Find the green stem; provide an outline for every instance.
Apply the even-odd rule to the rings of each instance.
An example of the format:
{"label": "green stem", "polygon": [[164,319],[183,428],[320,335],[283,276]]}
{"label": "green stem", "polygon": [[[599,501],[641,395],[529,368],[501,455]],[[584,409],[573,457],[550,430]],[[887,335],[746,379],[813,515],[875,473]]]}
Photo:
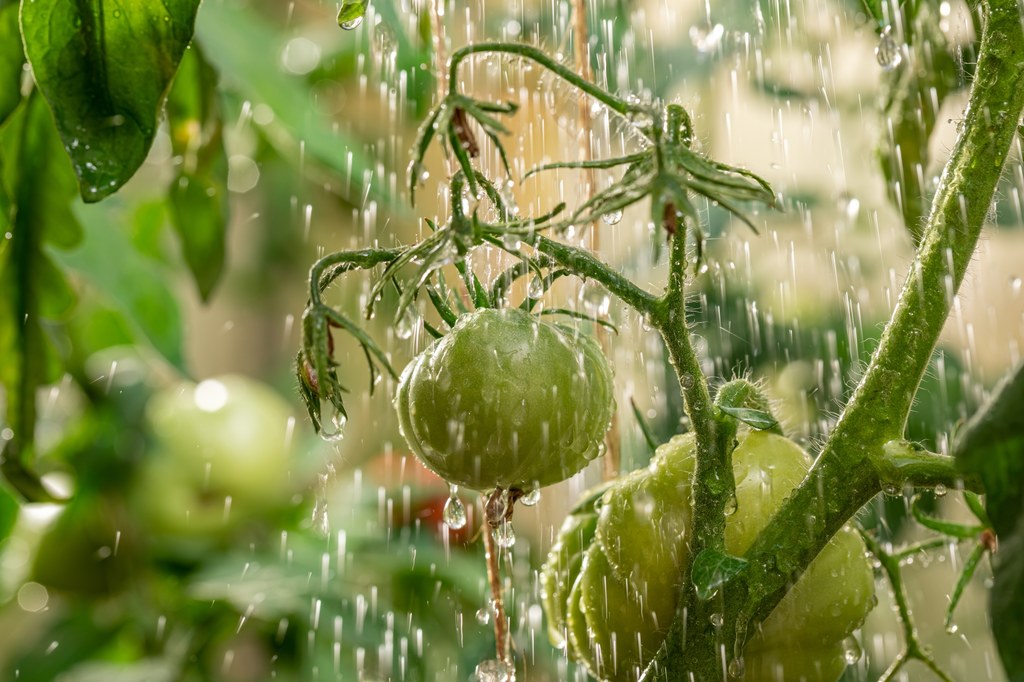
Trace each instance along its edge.
{"label": "green stem", "polygon": [[645,291],[621,274],[586,250],[568,245],[535,233],[531,235],[524,235],[523,240],[574,274],[584,278],[592,279],[600,283],[610,292],[643,315],[649,315],[658,307],[660,299]]}
{"label": "green stem", "polygon": [[631,104],[618,98],[583,78],[572,70],[556,61],[539,49],[525,44],[495,43],[479,43],[466,46],[455,51],[449,62],[448,88],[450,96],[458,93],[458,68],[465,59],[472,55],[482,53],[502,53],[515,55],[535,62],[587,94],[601,102],[614,111],[624,116],[637,113],[646,113],[646,107]]}
{"label": "green stem", "polygon": [[900,559],[902,554],[893,554],[886,549],[871,534],[862,532],[861,535],[870,552],[876,556],[890,583],[904,639],[904,647],[880,679],[880,682],[894,679],[899,670],[910,660],[919,660],[941,679],[945,682],[952,682],[951,678],[939,667],[921,644],[910,610],[909,603],[901,572]]}
{"label": "green stem", "polygon": [[[696,458],[690,502],[694,528],[689,543],[689,555],[695,557],[707,549],[724,551],[725,509],[736,493],[731,463],[731,442],[735,438],[736,422],[730,418],[717,421],[708,385],[690,338],[685,316],[686,231],[679,224],[671,239],[667,290],[652,317],[652,323],[662,335],[681,388],[687,415],[696,438]],[[686,565],[682,578],[686,589],[680,600],[680,608],[666,639],[665,656],[670,660],[687,660],[686,670],[693,670],[696,663],[710,677],[722,674],[717,651],[719,641],[715,637],[716,629],[707,627],[714,613],[721,613],[718,604],[700,600],[691,578],[691,566]],[[705,631],[709,636],[686,637],[687,623],[696,623],[698,632]],[[677,668],[662,669],[672,680]]]}
{"label": "green stem", "polygon": [[910,441],[894,440],[884,444],[880,450],[872,451],[869,456],[871,464],[883,490],[900,492],[908,485],[920,488],[944,487],[948,489],[955,489],[961,487],[978,492],[984,490],[981,481],[976,475],[965,474],[957,468],[954,458],[929,452],[916,447]]}
{"label": "green stem", "polygon": [[[947,461],[935,458],[933,466],[924,458],[877,467],[884,459],[885,444],[902,438],[907,414],[973,253],[1024,104],[1024,36],[1016,0],[992,0],[964,126],[943,174],[922,244],[895,309],[870,365],[806,480],[791,496],[770,525],[746,554],[756,566],[759,558],[782,553],[794,561],[794,571],[748,575],[758,618],[766,616],[786,591],[786,585],[814,558],[831,536],[884,486],[886,475],[906,483],[918,483],[910,474],[925,476],[921,482],[932,485],[952,474]],[[815,519],[814,527],[808,528],[809,519]]]}
{"label": "green stem", "polygon": [[365,249],[367,250],[337,252],[326,256],[316,261],[310,269],[309,282],[309,297],[311,305],[321,305],[321,293],[339,276],[352,269],[370,269],[381,263],[390,262],[402,255],[405,249]]}
{"label": "green stem", "polygon": [[[907,413],[973,253],[1024,104],[1024,37],[1017,0],[991,0],[963,129],[944,171],[920,248],[891,320],[867,370],[811,471],[746,553],[750,569],[732,581],[723,593],[724,625],[717,631],[691,618],[687,646],[703,653],[721,642],[744,641],[756,624],[766,618],[794,581],[837,531],[882,489],[887,476],[910,484],[942,482],[951,471],[947,462],[878,465],[886,443],[902,438]],[[699,680],[722,679],[720,661],[696,661],[702,656],[680,655],[682,643],[670,642],[677,655],[660,654],[651,670],[669,671],[669,679],[682,679],[687,671]]]}

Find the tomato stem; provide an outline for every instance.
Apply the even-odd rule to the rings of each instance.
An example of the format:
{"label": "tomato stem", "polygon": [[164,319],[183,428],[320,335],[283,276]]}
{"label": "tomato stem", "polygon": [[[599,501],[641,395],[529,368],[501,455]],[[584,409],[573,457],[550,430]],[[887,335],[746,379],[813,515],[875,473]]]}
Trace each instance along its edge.
{"label": "tomato stem", "polygon": [[506,665],[511,666],[512,660],[508,629],[507,617],[505,612],[500,572],[499,549],[494,537],[495,528],[498,523],[510,523],[512,499],[507,501],[510,506],[508,514],[502,514],[500,519],[488,519],[487,508],[492,505],[492,497],[502,495],[505,491],[495,490],[485,504],[485,521],[483,531],[483,538],[488,582],[491,594],[491,604],[493,611],[497,658]]}
{"label": "tomato stem", "polygon": [[917,630],[910,610],[909,603],[901,572],[900,559],[903,554],[890,552],[870,533],[862,532],[861,535],[870,552],[877,558],[890,583],[904,639],[903,648],[880,678],[878,682],[885,682],[896,679],[896,675],[909,660],[919,660],[944,682],[953,682],[949,675],[941,669],[919,640]]}
{"label": "tomato stem", "polygon": [[[715,654],[719,643],[745,639],[782,599],[787,590],[839,529],[888,484],[895,480],[912,485],[944,483],[956,476],[951,460],[919,453],[911,463],[885,453],[885,444],[901,439],[913,399],[971,258],[1024,107],[1024,34],[1017,0],[990,0],[965,121],[936,192],[920,248],[896,307],[871,362],[812,469],[746,553],[750,568],[722,590],[722,628],[713,629],[691,615],[686,629],[682,610],[664,647],[648,669],[644,680],[681,679],[688,673],[696,680],[723,679],[722,663]],[[669,291],[682,286],[681,258],[674,255]],[[684,323],[679,312],[675,330],[664,334],[678,349]],[[975,482],[957,477],[957,484],[973,486]],[[685,643],[678,633],[687,632]],[[704,479],[698,474],[697,489]]]}

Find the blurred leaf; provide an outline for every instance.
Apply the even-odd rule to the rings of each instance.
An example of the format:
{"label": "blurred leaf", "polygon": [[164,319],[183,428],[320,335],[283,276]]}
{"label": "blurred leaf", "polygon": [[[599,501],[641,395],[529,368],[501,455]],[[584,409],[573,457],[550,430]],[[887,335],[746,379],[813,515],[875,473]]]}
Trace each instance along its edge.
{"label": "blurred leaf", "polygon": [[19,5],[15,3],[4,6],[0,4],[0,126],[4,123],[22,99],[21,92],[21,85],[23,73],[24,57],[18,23]]}
{"label": "blurred leaf", "polygon": [[198,46],[186,51],[168,99],[168,116],[174,153],[183,157],[183,169],[171,184],[168,193],[172,223],[180,240],[184,257],[204,301],[208,300],[220,278],[225,264],[225,235],[228,222],[227,171],[228,165],[222,137],[223,126],[217,90],[217,74],[204,58]]}
{"label": "blurred leaf", "polygon": [[57,380],[61,374],[60,363],[45,329],[45,322],[61,320],[74,304],[74,296],[61,271],[56,268],[47,253],[48,244],[68,249],[80,239],[80,227],[68,207],[76,184],[42,98],[33,95],[10,119],[0,134],[0,235],[10,235],[0,241],[0,334],[0,381],[6,393],[6,422],[14,436],[3,445],[3,471],[9,482],[28,499],[45,499],[48,495],[30,471],[34,453],[34,436],[36,420],[36,393],[39,387]]}
{"label": "blurred leaf", "polygon": [[79,665],[60,676],[60,682],[174,682],[180,679],[180,664],[175,661],[167,659],[150,659],[128,664],[121,664],[101,662],[92,662]]}
{"label": "blurred leaf", "polygon": [[748,562],[744,559],[711,549],[706,549],[699,553],[694,561],[692,569],[692,579],[699,598],[705,601],[712,598],[720,586],[724,585],[746,569]]}
{"label": "blurred leaf", "polygon": [[197,35],[206,56],[222,75],[226,86],[235,89],[246,99],[267,104],[274,112],[276,122],[265,127],[269,140],[288,158],[299,158],[297,147],[304,142],[305,156],[330,170],[341,182],[332,184],[333,188],[353,205],[362,205],[365,194],[386,204],[398,203],[389,193],[382,177],[364,186],[364,179],[376,176],[376,162],[363,153],[361,141],[346,136],[325,116],[317,112],[310,92],[300,79],[283,72],[279,58],[282,51],[283,34],[250,9],[220,0],[207,0],[195,26]]}
{"label": "blurred leaf", "polygon": [[880,26],[885,24],[885,16],[883,12],[883,0],[862,0],[864,8],[872,19]]}
{"label": "blurred leaf", "polygon": [[86,237],[78,249],[59,256],[61,263],[78,271],[106,297],[135,329],[145,338],[174,366],[185,372],[182,342],[182,322],[177,301],[166,273],[156,262],[136,251],[124,233],[117,225],[127,223],[121,212],[114,207],[77,204],[76,211],[84,226]]}
{"label": "blurred leaf", "polygon": [[[905,13],[895,9],[890,15],[902,17],[905,25],[901,33],[906,36],[907,44],[897,48],[909,51],[911,56],[895,67],[883,72],[883,114],[888,135],[880,145],[879,162],[885,177],[890,200],[902,211],[905,226],[916,244],[920,242],[931,202],[929,141],[938,120],[939,110],[948,96],[962,86],[960,74],[962,70],[949,40],[939,26],[938,10],[925,3],[916,3]],[[881,40],[896,40],[886,33]]]}
{"label": "blurred leaf", "polygon": [[79,357],[83,360],[104,349],[117,346],[126,346],[136,344],[137,338],[131,325],[121,313],[100,300],[103,296],[85,289],[72,317],[68,321],[69,334],[72,338],[72,343]]}
{"label": "blurred leaf", "polygon": [[0,545],[8,537],[17,519],[20,506],[18,502],[4,487],[0,486]]}
{"label": "blurred leaf", "polygon": [[220,279],[225,264],[226,186],[208,176],[183,173],[171,186],[169,194],[172,222],[181,241],[184,258],[198,287],[201,298],[207,302]]}
{"label": "blurred leaf", "polygon": [[989,599],[992,628],[1007,676],[1012,680],[1024,680],[1024,649],[1019,645],[1024,639],[1024,363],[998,386],[990,400],[974,415],[957,435],[953,449],[958,465],[963,471],[980,476],[985,487],[987,512],[999,541],[999,549],[992,557],[994,580]]}
{"label": "blurred leaf", "polygon": [[[30,574],[31,580],[41,583],[51,590],[95,599],[133,588],[132,578],[138,576],[138,545],[129,515],[117,498],[110,496],[98,495],[92,490],[80,490],[41,539],[35,553]],[[97,449],[112,450],[110,435],[97,430],[100,441],[95,448],[89,443],[80,443],[88,453]]]}
{"label": "blurred leaf", "polygon": [[139,253],[165,264],[169,264],[162,239],[164,227],[168,217],[169,206],[163,199],[139,203],[135,208],[131,222],[131,243]]}
{"label": "blurred leaf", "polygon": [[22,4],[21,24],[27,56],[37,83],[50,106],[59,131],[79,179],[80,194],[87,202],[99,201],[121,187],[144,162],[155,133],[163,100],[185,48],[191,40],[199,0],[163,0],[159,3],[128,3],[115,0],[35,0]]}
{"label": "blurred leaf", "polygon": [[[112,641],[122,627],[121,622],[111,622],[111,618],[97,618],[92,604],[84,604],[72,608],[70,612],[59,616],[39,632],[26,633],[32,639],[28,642],[21,641],[19,647],[5,663],[2,679],[24,682],[52,682],[76,663],[97,655]],[[55,647],[51,646],[55,642],[59,644]]]}

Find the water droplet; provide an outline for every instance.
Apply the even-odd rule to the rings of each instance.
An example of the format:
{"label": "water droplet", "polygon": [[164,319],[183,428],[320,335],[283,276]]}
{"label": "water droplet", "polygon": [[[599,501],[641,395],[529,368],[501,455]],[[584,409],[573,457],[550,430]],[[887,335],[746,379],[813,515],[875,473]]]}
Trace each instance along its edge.
{"label": "water droplet", "polygon": [[936,497],[942,497],[946,495],[948,491],[948,487],[943,484],[939,483],[934,488],[934,493]]}
{"label": "water droplet", "polygon": [[429,171],[420,163],[416,161],[412,161],[409,165],[408,171],[409,175],[415,179],[418,186],[424,186],[430,176]]}
{"label": "water droplet", "polygon": [[608,314],[611,302],[608,294],[605,288],[595,282],[588,282],[583,288],[581,296],[583,306],[589,313],[602,316]]}
{"label": "water droplet", "polygon": [[729,662],[728,667],[728,673],[730,677],[737,678],[742,678],[745,673],[745,664],[744,659],[740,657]]}
{"label": "water droplet", "polygon": [[511,233],[506,233],[502,238],[502,242],[505,249],[509,251],[515,252],[519,250],[521,246],[521,241],[518,235]]}
{"label": "water droplet", "polygon": [[481,625],[489,625],[491,618],[491,613],[490,608],[486,607],[482,607],[476,611],[475,618],[477,622]]}
{"label": "water droplet", "polygon": [[947,624],[945,630],[949,634],[956,634],[959,629],[957,624],[951,622],[951,623]]}
{"label": "water droplet", "polygon": [[515,671],[511,664],[494,659],[481,662],[477,667],[472,678],[473,682],[515,682]]}
{"label": "water droplet", "polygon": [[412,305],[408,306],[403,312],[393,329],[398,338],[404,340],[411,338],[418,322],[418,317]]}
{"label": "water droplet", "polygon": [[340,22],[339,25],[343,30],[349,31],[353,30],[357,28],[361,25],[363,21],[363,17],[359,16],[347,21]]}
{"label": "water droplet", "polygon": [[465,507],[462,502],[453,491],[451,495],[445,504],[442,514],[443,520],[446,526],[451,529],[456,530],[462,529],[467,524],[467,515]]}
{"label": "water droplet", "polygon": [[738,504],[736,495],[732,495],[726,502],[724,509],[725,516],[731,516],[736,513],[738,508]]}
{"label": "water droplet", "polygon": [[520,500],[521,504],[528,507],[534,506],[541,500],[541,492],[539,488],[534,488],[523,495]]}
{"label": "water droplet", "polygon": [[879,39],[879,42],[875,49],[875,55],[878,63],[884,71],[890,71],[898,67],[903,62],[903,47],[898,41],[892,30],[892,26],[887,26],[883,31]]}
{"label": "water droplet", "polygon": [[616,210],[602,215],[602,221],[609,225],[615,225],[622,221],[623,214],[622,210]]}
{"label": "water droplet", "polygon": [[715,613],[711,615],[710,620],[711,624],[716,628],[720,628],[724,623],[724,618],[723,614],[719,613]]}
{"label": "water droplet", "polygon": [[505,206],[506,212],[511,215],[516,215],[519,213],[519,209],[514,191],[514,181],[509,181],[503,185],[499,191],[499,195]]}
{"label": "water droplet", "polygon": [[516,536],[511,523],[506,520],[499,524],[494,530],[494,537],[495,541],[500,547],[507,548],[512,547],[516,541]]}
{"label": "water droplet", "polygon": [[326,499],[323,499],[318,496],[315,502],[311,518],[313,530],[321,536],[325,537],[329,536],[330,530],[329,518]]}
{"label": "water droplet", "polygon": [[321,403],[322,407],[320,437],[324,440],[330,442],[336,442],[341,440],[344,436],[344,428],[347,420],[346,416],[335,407],[328,399]]}
{"label": "water droplet", "polygon": [[545,285],[542,278],[534,277],[530,282],[528,288],[528,295],[532,298],[539,298],[543,296],[545,292]]}
{"label": "water droplet", "polygon": [[855,637],[849,636],[843,640],[843,658],[848,665],[854,665],[861,657],[863,652],[859,642]]}
{"label": "water droplet", "polygon": [[724,34],[724,28],[722,24],[715,24],[714,26],[708,27],[691,26],[689,33],[690,40],[696,49],[703,54],[708,54],[713,52],[718,49]]}

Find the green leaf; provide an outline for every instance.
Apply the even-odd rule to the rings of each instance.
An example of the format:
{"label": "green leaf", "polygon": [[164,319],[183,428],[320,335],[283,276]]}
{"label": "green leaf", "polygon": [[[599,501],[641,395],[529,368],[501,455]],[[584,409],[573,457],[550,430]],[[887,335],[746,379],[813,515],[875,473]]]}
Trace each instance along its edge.
{"label": "green leaf", "polygon": [[136,251],[124,231],[116,226],[129,223],[124,207],[115,203],[98,205],[76,204],[76,213],[84,226],[86,237],[78,249],[58,256],[60,262],[82,274],[130,324],[134,332],[146,339],[173,365],[184,371],[185,367],[182,343],[182,320],[168,274],[158,263]]}
{"label": "green leaf", "polygon": [[86,202],[99,201],[121,187],[143,163],[154,138],[163,101],[183,53],[191,39],[199,0],[164,0],[158,3],[126,2],[122,0],[35,0],[22,3],[21,24],[26,54],[37,83],[53,113],[53,117],[78,176],[80,193]]}
{"label": "green leaf", "polygon": [[23,67],[25,61],[18,22],[19,5],[16,3],[4,6],[0,4],[0,126],[4,123],[22,99],[21,90]]}
{"label": "green leaf", "polygon": [[1003,665],[1010,680],[1024,680],[1024,649],[1019,645],[1024,639],[1024,365],[1020,365],[995,391],[992,397],[967,423],[957,435],[953,450],[958,465],[964,472],[979,475],[985,487],[987,512],[999,541],[999,550],[993,556],[993,585],[989,595],[992,628]]}
{"label": "green leaf", "polygon": [[705,549],[695,558],[692,570],[692,579],[699,598],[705,601],[711,599],[720,587],[727,583],[746,569],[748,562],[744,559],[713,549]]}
{"label": "green leaf", "polygon": [[36,395],[39,388],[60,378],[62,369],[47,328],[64,318],[76,300],[61,271],[55,267],[48,252],[51,245],[69,249],[80,239],[80,228],[68,205],[75,194],[75,180],[42,98],[34,95],[12,115],[0,134],[0,293],[0,381],[6,397],[6,425],[14,435],[3,443],[3,472],[8,481],[27,499],[46,499],[48,495],[32,472],[36,418]]}
{"label": "green leaf", "polygon": [[367,9],[365,2],[355,1],[356,2],[349,1],[344,3],[339,12],[337,19],[338,25],[345,29],[350,30],[356,28],[361,22]]}
{"label": "green leaf", "polygon": [[778,427],[778,422],[771,414],[765,411],[749,408],[724,405],[719,405],[719,409],[724,413],[729,415],[753,428],[757,430],[772,430]]}
{"label": "green leaf", "polygon": [[171,186],[168,197],[170,202],[172,222],[181,242],[184,257],[197,285],[202,299],[207,302],[220,279],[225,264],[226,188],[206,176],[183,174]]}
{"label": "green leaf", "polygon": [[20,507],[17,500],[4,488],[0,485],[0,545],[8,537],[16,522]]}
{"label": "green leaf", "polygon": [[383,178],[376,178],[376,162],[363,152],[363,143],[341,132],[332,120],[317,111],[311,91],[300,78],[284,73],[278,59],[283,48],[282,33],[258,16],[253,10],[220,0],[206,0],[196,26],[197,37],[208,59],[223,77],[224,84],[248,100],[268,105],[274,112],[274,122],[262,128],[268,139],[285,158],[300,159],[299,144],[304,143],[305,171],[328,169],[332,174],[329,186],[353,205],[361,205],[366,195],[388,205],[399,204],[390,195]]}
{"label": "green leaf", "polygon": [[885,25],[885,14],[883,11],[883,0],[862,0],[865,9],[873,20],[880,26]]}
{"label": "green leaf", "polygon": [[228,223],[227,174],[228,164],[223,142],[223,127],[217,90],[217,74],[196,46],[186,52],[167,102],[173,152],[183,158],[183,169],[169,188],[168,197],[172,222],[181,244],[183,255],[204,301],[209,299],[224,270],[226,249],[226,228]]}

